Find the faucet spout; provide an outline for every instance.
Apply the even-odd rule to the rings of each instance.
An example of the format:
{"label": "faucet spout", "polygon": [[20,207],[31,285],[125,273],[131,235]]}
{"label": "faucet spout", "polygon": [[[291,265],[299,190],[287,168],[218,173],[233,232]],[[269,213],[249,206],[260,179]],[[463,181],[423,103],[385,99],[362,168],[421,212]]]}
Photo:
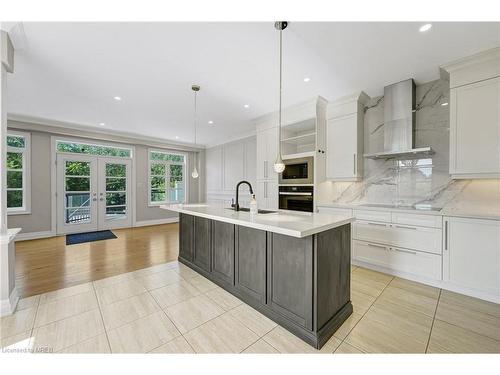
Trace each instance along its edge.
{"label": "faucet spout", "polygon": [[236,186],[236,198],[235,203],[230,206],[236,210],[234,211],[239,211],[239,189],[242,184],[244,184],[248,185],[250,192],[253,196],[254,192],[253,189],[251,185],[248,181],[244,180],[239,182],[238,183]]}

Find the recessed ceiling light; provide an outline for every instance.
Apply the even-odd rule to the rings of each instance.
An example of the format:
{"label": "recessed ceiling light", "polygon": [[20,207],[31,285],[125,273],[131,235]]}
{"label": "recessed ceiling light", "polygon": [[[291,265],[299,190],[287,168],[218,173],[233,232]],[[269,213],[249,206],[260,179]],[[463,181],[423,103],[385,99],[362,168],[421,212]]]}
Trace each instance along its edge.
{"label": "recessed ceiling light", "polygon": [[103,122],[99,123],[100,126],[104,126],[107,125]]}
{"label": "recessed ceiling light", "polygon": [[210,125],[214,124],[215,123],[211,120],[209,120],[208,123]]}
{"label": "recessed ceiling light", "polygon": [[445,102],[440,105],[442,106],[448,106],[449,103],[447,102]]}
{"label": "recessed ceiling light", "polygon": [[114,96],[114,98],[116,101],[120,101],[123,99],[119,96]]}
{"label": "recessed ceiling light", "polygon": [[431,29],[432,28],[432,24],[429,23],[427,24],[422,25],[419,29],[420,32],[425,32]]}
{"label": "recessed ceiling light", "polygon": [[309,79],[311,78],[307,77],[303,79],[304,82],[308,82],[311,80]]}
{"label": "recessed ceiling light", "polygon": [[179,136],[175,136],[175,139],[179,139]]}
{"label": "recessed ceiling light", "polygon": [[248,108],[251,106],[248,104],[244,104],[244,108]]}

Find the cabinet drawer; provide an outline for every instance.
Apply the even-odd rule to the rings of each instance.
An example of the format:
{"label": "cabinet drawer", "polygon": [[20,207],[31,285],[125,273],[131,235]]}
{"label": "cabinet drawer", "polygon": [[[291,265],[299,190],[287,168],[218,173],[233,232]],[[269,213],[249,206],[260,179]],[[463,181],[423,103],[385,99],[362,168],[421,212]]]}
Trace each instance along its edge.
{"label": "cabinet drawer", "polygon": [[442,257],[438,255],[386,246],[360,241],[353,240],[353,259],[379,266],[395,271],[409,273],[421,277],[429,278],[437,280],[441,280]]}
{"label": "cabinet drawer", "polygon": [[359,240],[371,242],[381,243],[393,246],[417,250],[437,254],[442,254],[442,230],[434,228],[420,227],[396,224],[392,224],[363,221],[356,221],[353,225],[353,238]]}
{"label": "cabinet drawer", "polygon": [[392,212],[392,223],[396,224],[411,225],[422,226],[427,227],[442,228],[442,217],[439,215],[434,215],[416,214],[406,213]]}
{"label": "cabinet drawer", "polygon": [[385,211],[364,210],[354,209],[353,214],[356,219],[371,221],[391,222],[391,212]]}
{"label": "cabinet drawer", "polygon": [[345,208],[329,207],[318,207],[318,212],[321,213],[339,215],[347,215],[352,216],[352,209]]}

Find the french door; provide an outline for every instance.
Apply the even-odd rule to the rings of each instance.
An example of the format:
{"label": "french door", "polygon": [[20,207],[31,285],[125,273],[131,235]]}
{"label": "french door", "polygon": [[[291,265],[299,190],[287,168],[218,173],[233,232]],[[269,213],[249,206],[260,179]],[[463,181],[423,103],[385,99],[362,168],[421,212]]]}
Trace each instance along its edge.
{"label": "french door", "polygon": [[57,154],[57,234],[63,234],[101,230],[131,226],[132,222],[131,203],[131,159],[82,155],[66,154]]}

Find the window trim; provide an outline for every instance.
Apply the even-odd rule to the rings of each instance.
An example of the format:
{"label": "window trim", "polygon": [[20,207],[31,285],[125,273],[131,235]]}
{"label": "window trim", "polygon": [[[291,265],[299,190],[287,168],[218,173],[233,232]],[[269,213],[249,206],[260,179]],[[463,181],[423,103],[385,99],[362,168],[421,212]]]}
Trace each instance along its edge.
{"label": "window trim", "polygon": [[23,207],[15,207],[7,208],[7,215],[12,215],[31,214],[31,133],[8,129],[7,130],[7,136],[12,136],[23,137],[25,141],[25,145],[24,148],[20,148],[9,146],[7,146],[6,152],[22,153],[23,164],[22,169],[22,178],[23,184],[22,188],[23,196]]}
{"label": "window trim", "polygon": [[[187,184],[188,180],[186,177],[187,167],[187,162],[188,154],[183,152],[166,150],[158,149],[148,148],[147,156],[148,160],[148,206],[151,207],[157,207],[161,205],[170,204],[179,204],[186,203],[187,201],[188,188]],[[166,189],[165,191],[166,197],[169,197],[170,190],[169,181],[167,181],[167,171],[169,165],[182,165],[183,167],[184,198],[184,202],[172,202],[168,201],[154,202],[151,201],[151,193],[152,191],[151,180],[153,176],[151,174],[151,168],[152,164],[162,164],[166,166],[166,172],[165,177],[166,181]],[[156,160],[151,160],[151,154],[155,152],[159,153],[168,154],[179,155],[184,157],[184,163],[178,162]]]}

